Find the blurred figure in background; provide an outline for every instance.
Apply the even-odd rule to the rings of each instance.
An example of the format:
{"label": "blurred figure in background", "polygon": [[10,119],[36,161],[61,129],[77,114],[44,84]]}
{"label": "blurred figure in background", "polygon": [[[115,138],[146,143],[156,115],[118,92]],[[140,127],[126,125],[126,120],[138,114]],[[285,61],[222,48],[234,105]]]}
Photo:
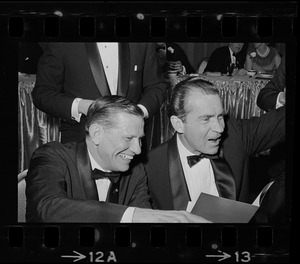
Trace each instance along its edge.
{"label": "blurred figure in background", "polygon": [[256,70],[257,72],[261,72],[274,73],[279,66],[281,62],[281,58],[277,50],[273,47],[268,45],[268,43],[254,43],[249,45],[249,48],[247,52],[246,59],[246,69],[249,70]]}
{"label": "blurred figure in background", "polygon": [[168,73],[168,72],[185,75],[186,74],[194,73],[195,72],[185,53],[180,46],[176,43],[170,43],[159,42],[157,45],[158,57],[160,58],[164,73]]}

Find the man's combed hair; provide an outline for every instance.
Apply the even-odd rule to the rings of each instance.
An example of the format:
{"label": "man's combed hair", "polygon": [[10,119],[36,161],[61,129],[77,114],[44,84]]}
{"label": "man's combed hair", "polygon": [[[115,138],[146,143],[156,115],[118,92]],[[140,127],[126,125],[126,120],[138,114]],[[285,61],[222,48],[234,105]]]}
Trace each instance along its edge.
{"label": "man's combed hair", "polygon": [[85,126],[85,131],[88,135],[89,127],[94,123],[98,123],[102,125],[108,129],[116,125],[115,121],[115,115],[119,113],[126,113],[137,116],[141,116],[143,119],[143,112],[137,105],[126,98],[121,96],[115,95],[110,96],[104,96],[97,99],[90,106],[87,113],[87,118]]}
{"label": "man's combed hair", "polygon": [[178,83],[173,89],[172,94],[169,101],[167,105],[167,112],[169,118],[174,115],[181,119],[184,122],[187,114],[185,106],[186,106],[186,101],[191,92],[199,92],[205,94],[219,94],[218,89],[211,82],[204,80],[200,77],[190,77]]}

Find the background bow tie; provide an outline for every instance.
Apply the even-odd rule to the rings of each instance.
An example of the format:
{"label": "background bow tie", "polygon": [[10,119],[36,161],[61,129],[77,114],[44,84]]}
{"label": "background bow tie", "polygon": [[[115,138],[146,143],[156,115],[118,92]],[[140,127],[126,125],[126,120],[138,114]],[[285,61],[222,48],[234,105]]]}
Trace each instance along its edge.
{"label": "background bow tie", "polygon": [[191,167],[198,163],[201,159],[206,158],[210,159],[217,158],[218,158],[218,155],[211,155],[200,153],[202,154],[196,155],[187,156],[187,160],[190,167]]}
{"label": "background bow tie", "polygon": [[107,178],[111,181],[113,182],[117,182],[120,176],[120,172],[105,172],[101,170],[97,169],[94,169],[92,172],[92,176],[91,174],[92,179],[96,180],[98,179]]}

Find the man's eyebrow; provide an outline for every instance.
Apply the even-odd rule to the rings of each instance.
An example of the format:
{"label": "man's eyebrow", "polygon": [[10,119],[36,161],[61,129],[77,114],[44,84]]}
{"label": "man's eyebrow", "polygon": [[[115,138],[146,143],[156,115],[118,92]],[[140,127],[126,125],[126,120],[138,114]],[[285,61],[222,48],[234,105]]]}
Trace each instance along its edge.
{"label": "man's eyebrow", "polygon": [[207,115],[200,115],[199,118],[209,118],[215,116],[213,115],[205,114]]}
{"label": "man's eyebrow", "polygon": [[[199,118],[210,118],[216,116],[212,114],[207,114],[199,116]],[[225,111],[221,112],[219,115],[218,113],[218,117],[221,116],[227,115],[226,114],[226,112]]]}

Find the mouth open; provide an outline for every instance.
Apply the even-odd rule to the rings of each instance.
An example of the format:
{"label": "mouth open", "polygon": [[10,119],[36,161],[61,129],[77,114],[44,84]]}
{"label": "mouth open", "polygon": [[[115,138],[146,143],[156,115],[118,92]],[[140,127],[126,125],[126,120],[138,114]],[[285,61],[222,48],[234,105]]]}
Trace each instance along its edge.
{"label": "mouth open", "polygon": [[209,141],[213,143],[219,143],[221,139],[220,137],[216,138],[212,138],[207,141]]}
{"label": "mouth open", "polygon": [[133,158],[133,156],[132,155],[128,155],[121,153],[117,155],[120,156],[122,159],[127,160],[132,160]]}

